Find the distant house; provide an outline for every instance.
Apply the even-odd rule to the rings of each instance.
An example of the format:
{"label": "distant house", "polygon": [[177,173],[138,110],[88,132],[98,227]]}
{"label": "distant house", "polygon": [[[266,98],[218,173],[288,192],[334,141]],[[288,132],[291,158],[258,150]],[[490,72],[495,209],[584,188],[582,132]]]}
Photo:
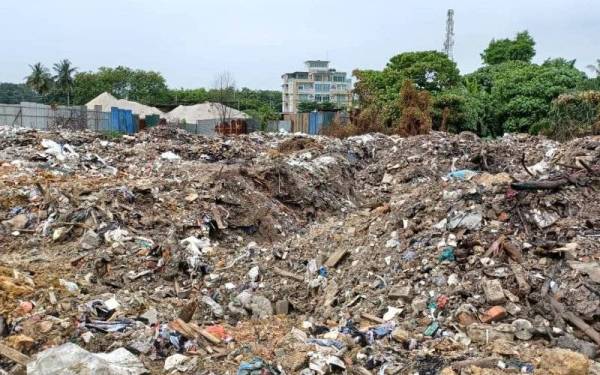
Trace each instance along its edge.
{"label": "distant house", "polygon": [[122,99],[118,99],[109,93],[104,92],[86,104],[87,110],[99,110],[103,112],[110,112],[112,107],[116,107],[122,109],[131,110],[134,115],[138,115],[142,119],[149,115],[159,115],[160,117],[164,117],[164,113],[157,108],[149,106],[133,101]]}
{"label": "distant house", "polygon": [[207,102],[203,103],[186,106],[182,104],[166,114],[165,117],[169,122],[184,122],[188,124],[195,124],[201,122],[207,122],[211,121],[216,122],[220,121],[225,116],[228,120],[241,119],[243,120],[251,118],[246,114],[236,109],[215,103]]}
{"label": "distant house", "polygon": [[306,70],[283,74],[282,77],[283,82],[282,87],[282,113],[297,113],[299,104],[303,102],[313,102],[320,103],[329,102],[340,108],[345,108],[350,106],[352,93],[351,80],[347,76],[347,72],[341,72],[329,67],[330,61],[314,60],[305,61]]}

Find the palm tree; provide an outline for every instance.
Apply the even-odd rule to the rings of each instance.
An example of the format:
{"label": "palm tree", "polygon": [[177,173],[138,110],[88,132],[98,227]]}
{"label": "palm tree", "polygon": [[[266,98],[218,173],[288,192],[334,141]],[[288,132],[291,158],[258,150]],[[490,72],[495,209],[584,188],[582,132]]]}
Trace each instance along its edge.
{"label": "palm tree", "polygon": [[72,90],[74,84],[74,80],[73,76],[77,69],[76,67],[73,67],[69,59],[64,59],[58,63],[54,64],[53,70],[57,73],[54,77],[56,85],[61,91],[67,95],[67,105],[70,105],[70,94]]}
{"label": "palm tree", "polygon": [[591,65],[587,65],[587,69],[589,70],[598,77],[600,77],[600,59],[597,59],[596,61],[596,65],[590,64]]}
{"label": "palm tree", "polygon": [[52,78],[48,69],[39,62],[33,65],[29,65],[32,71],[29,76],[25,77],[26,85],[38,94],[43,95],[47,94],[50,90],[52,86]]}

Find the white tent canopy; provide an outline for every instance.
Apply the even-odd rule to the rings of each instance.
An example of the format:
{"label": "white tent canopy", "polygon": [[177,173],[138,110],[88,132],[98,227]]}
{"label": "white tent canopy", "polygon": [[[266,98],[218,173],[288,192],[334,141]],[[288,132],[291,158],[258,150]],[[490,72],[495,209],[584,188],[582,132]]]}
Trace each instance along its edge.
{"label": "white tent canopy", "polygon": [[219,120],[224,112],[225,112],[230,119],[247,119],[251,117],[246,114],[233,108],[226,107],[226,111],[222,109],[220,104],[208,102],[188,106],[180,105],[165,115],[166,119],[171,122],[180,122],[184,121],[187,123],[197,123],[198,121],[211,120]]}
{"label": "white tent canopy", "polygon": [[158,115],[163,117],[164,113],[157,108],[141,104],[136,102],[123,99],[118,99],[111,95],[110,93],[104,92],[86,104],[86,107],[90,110],[95,110],[95,106],[101,106],[103,112],[110,112],[112,107],[116,107],[122,109],[131,110],[133,114],[139,115],[141,119],[144,118],[148,115]]}

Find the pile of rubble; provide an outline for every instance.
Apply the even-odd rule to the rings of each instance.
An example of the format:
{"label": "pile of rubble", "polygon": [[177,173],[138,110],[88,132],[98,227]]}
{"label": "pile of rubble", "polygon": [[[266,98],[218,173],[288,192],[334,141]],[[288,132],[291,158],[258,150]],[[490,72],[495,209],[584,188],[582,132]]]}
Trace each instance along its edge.
{"label": "pile of rubble", "polygon": [[305,374],[490,374],[514,372],[544,374],[600,374],[597,358],[600,341],[600,137],[581,138],[562,145],[541,137],[514,134],[488,141],[467,133],[456,135],[438,133],[408,138],[372,134],[340,140],[320,136],[255,134],[231,138],[204,138],[161,126],[140,134],[110,138],[84,132],[65,133],[7,129],[0,130],[0,252],[0,370],[13,374],[101,373],[114,374],[170,373]]}

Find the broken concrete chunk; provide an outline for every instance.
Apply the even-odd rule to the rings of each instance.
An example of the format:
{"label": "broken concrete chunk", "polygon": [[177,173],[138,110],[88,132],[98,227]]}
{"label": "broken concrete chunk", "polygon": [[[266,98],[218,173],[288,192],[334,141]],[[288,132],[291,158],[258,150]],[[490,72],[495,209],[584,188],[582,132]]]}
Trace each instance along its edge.
{"label": "broken concrete chunk", "polygon": [[393,181],[393,175],[389,174],[390,173],[385,173],[382,179],[381,183],[384,184],[391,184]]}
{"label": "broken concrete chunk", "polygon": [[252,312],[252,316],[259,319],[264,319],[269,317],[273,315],[273,308],[271,303],[266,297],[259,295],[252,295],[252,296],[249,302],[249,307]]}
{"label": "broken concrete chunk", "polygon": [[146,319],[149,325],[153,325],[157,323],[158,321],[158,313],[156,309],[152,308],[150,308],[140,316],[141,318]]}
{"label": "broken concrete chunk", "polygon": [[569,334],[565,334],[556,338],[556,345],[561,348],[576,351],[583,354],[587,357],[591,359],[597,358],[599,348],[596,344],[586,341],[577,338]]}
{"label": "broken concrete chunk", "polygon": [[3,221],[2,224],[6,227],[12,230],[20,230],[25,228],[26,227],[29,220],[26,214],[19,214],[17,215],[16,215],[12,218],[8,220]]}
{"label": "broken concrete chunk", "polygon": [[481,213],[477,212],[459,212],[448,218],[449,219],[446,226],[448,230],[453,230],[459,228],[474,230],[479,229],[483,218]]}
{"label": "broken concrete chunk", "polygon": [[572,261],[568,261],[568,264],[571,268],[589,276],[590,280],[596,283],[600,283],[600,262],[586,262]]}
{"label": "broken concrete chunk", "polygon": [[280,300],[276,302],[275,306],[275,310],[277,315],[287,315],[289,312],[289,301],[285,300]]}
{"label": "broken concrete chunk", "polygon": [[413,289],[409,286],[397,286],[392,288],[389,294],[389,297],[393,299],[397,299],[408,300],[411,298],[412,294],[411,290]]}
{"label": "broken concrete chunk", "polygon": [[166,358],[164,365],[164,370],[167,371],[175,370],[184,371],[183,368],[187,368],[186,364],[193,358],[177,353],[176,353]]}
{"label": "broken concrete chunk", "polygon": [[64,227],[59,227],[53,230],[52,237],[53,241],[57,242],[61,240],[65,237],[68,232],[68,228]]}
{"label": "broken concrete chunk", "polygon": [[391,335],[394,340],[401,343],[407,342],[411,338],[411,334],[406,330],[402,328],[398,327],[393,330]]}
{"label": "broken concrete chunk", "polygon": [[499,280],[495,279],[490,279],[483,282],[483,287],[487,302],[494,305],[498,305],[502,304],[506,302],[506,298],[501,284]]}
{"label": "broken concrete chunk", "polygon": [[509,324],[490,325],[486,324],[474,323],[467,326],[467,335],[475,342],[486,344],[498,340],[513,341],[515,328]]}
{"label": "broken concrete chunk", "polygon": [[97,248],[99,247],[101,242],[100,238],[96,232],[92,230],[87,230],[80,240],[80,245],[82,249],[87,250],[92,250]]}
{"label": "broken concrete chunk", "polygon": [[534,223],[541,229],[549,227],[558,221],[560,217],[559,215],[553,212],[539,209],[532,209],[531,212],[531,216]]}
{"label": "broken concrete chunk", "polygon": [[258,266],[254,266],[248,271],[247,275],[250,280],[250,281],[255,282],[257,281],[259,276],[260,270]]}
{"label": "broken concrete chunk", "polygon": [[415,297],[411,303],[411,308],[412,306],[413,313],[419,313],[427,308],[427,298],[421,297]]}
{"label": "broken concrete chunk", "polygon": [[208,296],[203,296],[202,298],[202,302],[210,307],[211,310],[215,317],[220,318],[224,316],[224,312],[222,307],[215,301],[212,298]]}

